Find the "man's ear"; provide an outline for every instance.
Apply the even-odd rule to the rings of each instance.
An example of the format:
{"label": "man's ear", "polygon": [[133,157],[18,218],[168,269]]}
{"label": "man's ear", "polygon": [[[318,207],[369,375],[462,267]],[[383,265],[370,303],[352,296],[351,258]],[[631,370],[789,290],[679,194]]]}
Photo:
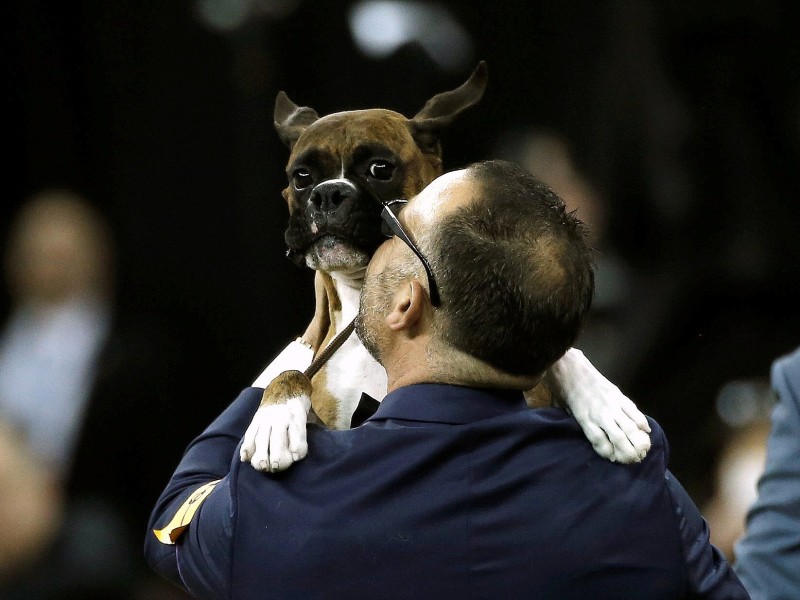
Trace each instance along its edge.
{"label": "man's ear", "polygon": [[394,296],[390,311],[386,318],[386,322],[389,328],[394,331],[409,330],[418,325],[424,313],[426,304],[430,302],[424,288],[418,280],[412,279],[407,284],[400,287]]}

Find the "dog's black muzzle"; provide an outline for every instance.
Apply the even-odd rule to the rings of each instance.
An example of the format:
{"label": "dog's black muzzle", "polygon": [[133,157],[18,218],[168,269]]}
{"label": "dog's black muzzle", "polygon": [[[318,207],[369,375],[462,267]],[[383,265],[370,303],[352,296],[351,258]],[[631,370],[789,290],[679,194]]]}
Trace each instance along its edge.
{"label": "dog's black muzzle", "polygon": [[359,192],[358,188],[351,181],[344,179],[325,181],[314,187],[308,199],[306,211],[312,219],[317,219],[322,216],[334,222],[345,221]]}
{"label": "dog's black muzzle", "polygon": [[285,236],[288,249],[286,254],[298,267],[303,265],[306,251],[316,240],[327,235],[335,237],[371,255],[384,239],[380,232],[380,220],[381,201],[377,196],[347,179],[333,179],[321,182],[310,191],[306,200],[302,203],[303,209],[295,211],[290,217]]}

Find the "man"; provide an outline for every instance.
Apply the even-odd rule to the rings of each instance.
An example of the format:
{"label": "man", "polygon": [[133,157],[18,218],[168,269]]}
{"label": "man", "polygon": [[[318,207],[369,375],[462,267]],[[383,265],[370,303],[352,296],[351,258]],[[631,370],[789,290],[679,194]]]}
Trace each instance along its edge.
{"label": "man", "polygon": [[754,598],[760,600],[789,600],[800,596],[800,487],[800,381],[800,347],[772,363],[771,385],[778,400],[771,417],[771,428],[767,444],[766,465],[758,485],[758,498],[748,512],[746,533],[736,546],[736,571]]}
{"label": "man", "polygon": [[268,476],[240,463],[237,445],[260,401],[261,389],[247,390],[191,445],[153,513],[145,551],[153,568],[197,595],[213,598],[648,598],[748,598],[746,592],[718,551],[709,544],[705,523],[686,493],[667,471],[664,433],[652,422],[652,450],[635,467],[612,463],[597,456],[572,417],[558,409],[528,410],[522,394],[573,343],[592,300],[593,282],[590,254],[582,224],[566,211],[556,195],[515,165],[494,160],[441,176],[396,214],[387,206],[382,216],[394,236],[377,250],[367,271],[357,328],[361,340],[387,370],[389,393],[366,424],[347,431],[308,430],[309,456],[286,472]]}

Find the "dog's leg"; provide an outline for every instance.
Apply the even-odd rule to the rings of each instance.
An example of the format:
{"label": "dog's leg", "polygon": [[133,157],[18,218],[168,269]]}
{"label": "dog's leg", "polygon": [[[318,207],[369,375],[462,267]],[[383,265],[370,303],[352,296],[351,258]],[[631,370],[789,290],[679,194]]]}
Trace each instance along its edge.
{"label": "dog's leg", "polygon": [[308,422],[319,422],[311,407],[311,384],[302,372],[310,365],[312,358],[331,336],[331,325],[330,276],[318,271],[315,276],[315,314],[300,340],[293,342],[273,361],[252,386],[265,388],[261,403],[245,433],[240,451],[241,462],[249,462],[257,470],[275,472],[288,468],[292,463],[303,459],[307,453],[306,426]]}
{"label": "dog's leg", "polygon": [[272,380],[265,390],[262,402],[245,434],[240,452],[240,459],[245,462],[249,460],[253,467],[260,471],[276,472],[288,468],[292,463],[303,459],[307,454],[306,426],[308,412],[311,406],[311,383],[302,372],[295,370],[288,370],[282,372]]}
{"label": "dog's leg", "polygon": [[552,366],[538,386],[525,394],[530,406],[557,404],[565,406],[574,416],[597,453],[610,460],[625,463],[640,462],[650,448],[649,426],[646,418],[630,399],[596,369],[580,350],[572,348]]}
{"label": "dog's leg", "polygon": [[241,462],[250,462],[257,470],[268,471],[284,470],[293,462],[304,458],[307,453],[306,427],[310,405],[311,386],[302,372],[311,364],[313,356],[312,349],[299,341],[294,341],[276,357],[254,383],[253,387],[265,387],[261,403],[245,433],[240,450]]}

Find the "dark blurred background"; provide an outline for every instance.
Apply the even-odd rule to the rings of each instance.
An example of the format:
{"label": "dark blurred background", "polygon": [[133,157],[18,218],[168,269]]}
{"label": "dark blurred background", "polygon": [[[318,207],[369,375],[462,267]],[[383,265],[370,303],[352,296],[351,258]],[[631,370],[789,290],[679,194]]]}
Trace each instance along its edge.
{"label": "dark blurred background", "polygon": [[[31,0],[4,5],[2,58],[5,192],[0,208],[0,240],[6,240],[12,218],[31,194],[50,186],[67,187],[85,196],[110,222],[116,246],[115,310],[121,329],[136,333],[125,357],[141,364],[129,378],[164,393],[135,418],[157,448],[128,490],[151,506],[185,445],[289,341],[302,331],[313,310],[312,275],[286,261],[282,237],[287,215],[281,196],[287,153],[272,128],[273,101],[279,89],[320,113],[381,106],[412,116],[431,95],[460,85],[481,58],[489,63],[490,82],[484,101],[464,115],[444,138],[446,169],[496,155],[524,162],[562,193],[595,228],[599,252],[598,301],[581,346],[593,362],[666,429],[672,445],[672,468],[699,504],[713,496],[720,451],[736,429],[763,418],[770,405],[765,383],[771,360],[800,344],[798,180],[800,176],[800,4],[787,1],[602,2],[522,1],[489,3],[266,0],[79,1],[66,3]],[[127,447],[126,419],[115,422],[105,442]],[[13,305],[6,289],[0,307],[6,316]]]}

